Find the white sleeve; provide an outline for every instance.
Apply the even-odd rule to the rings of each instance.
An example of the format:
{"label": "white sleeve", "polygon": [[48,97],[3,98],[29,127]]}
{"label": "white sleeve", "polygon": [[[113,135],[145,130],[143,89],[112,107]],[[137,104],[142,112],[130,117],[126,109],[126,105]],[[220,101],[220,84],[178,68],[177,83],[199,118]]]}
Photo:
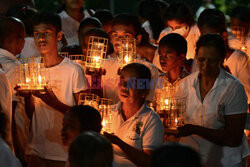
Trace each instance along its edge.
{"label": "white sleeve", "polygon": [[144,130],[143,135],[142,142],[143,150],[153,150],[160,146],[163,142],[164,128],[159,116],[154,111],[151,112],[154,112],[151,116],[151,120],[150,118],[145,126],[145,132]]}
{"label": "white sleeve", "polygon": [[4,148],[0,148],[0,165],[3,167],[21,167],[21,165],[19,161],[14,155],[10,149],[8,148],[9,147],[4,145],[6,144],[2,145],[2,144],[0,145]]}
{"label": "white sleeve", "polygon": [[228,95],[226,99],[225,100],[225,115],[231,115],[235,114],[246,113],[248,109],[247,98],[244,88],[242,84],[241,85],[237,79],[236,81],[232,82],[232,83],[229,90],[228,88]]}
{"label": "white sleeve", "polygon": [[85,75],[84,70],[81,68],[77,66],[76,66],[75,70],[73,74],[73,93],[77,93],[83,90],[86,90],[88,87],[87,81]]}

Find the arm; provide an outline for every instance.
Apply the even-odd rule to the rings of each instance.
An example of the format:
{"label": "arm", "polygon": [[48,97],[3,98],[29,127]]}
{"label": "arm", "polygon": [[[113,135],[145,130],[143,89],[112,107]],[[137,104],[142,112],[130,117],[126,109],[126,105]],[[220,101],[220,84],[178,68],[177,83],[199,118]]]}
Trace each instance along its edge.
{"label": "arm", "polygon": [[138,166],[145,167],[146,167],[150,166],[151,158],[150,153],[151,155],[152,150],[145,150],[141,151],[129,145],[123,141],[118,137],[112,134],[111,134],[104,132],[105,137],[107,137],[111,142],[111,143],[115,144],[120,147],[132,162]]}
{"label": "arm", "polygon": [[178,128],[178,132],[177,136],[181,137],[184,136],[188,136],[194,134],[198,135],[218,145],[225,146],[235,147],[239,146],[242,142],[242,138],[244,131],[246,116],[245,112],[244,114],[226,115],[225,118],[225,128],[223,129],[212,129],[195,125],[188,124],[183,126],[183,127]]}
{"label": "arm", "polygon": [[34,91],[32,94],[37,97],[39,98],[45,103],[53,108],[57,110],[63,114],[64,114],[69,110],[71,106],[69,106],[65,104],[58,100],[58,99],[54,93],[50,88],[50,90],[45,87],[44,91],[46,92]]}

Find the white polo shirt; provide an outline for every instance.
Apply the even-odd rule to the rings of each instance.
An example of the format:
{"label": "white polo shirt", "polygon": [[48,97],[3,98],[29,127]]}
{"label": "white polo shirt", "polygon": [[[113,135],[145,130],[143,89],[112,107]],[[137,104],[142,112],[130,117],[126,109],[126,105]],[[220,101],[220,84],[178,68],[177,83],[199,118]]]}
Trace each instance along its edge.
{"label": "white polo shirt", "polygon": [[225,58],[224,65],[225,65],[229,67],[230,71],[233,76],[237,77],[244,86],[246,93],[248,97],[248,103],[250,103],[250,60],[248,56],[243,52],[239,50],[235,50],[232,54],[227,60]]}
{"label": "white polo shirt", "polygon": [[[118,70],[120,66],[119,63],[118,58],[110,58],[106,60],[105,60],[102,66],[102,68],[106,70],[106,74],[102,76],[103,94],[104,97],[107,98],[112,99],[116,104],[119,100],[118,93],[118,85],[119,79]],[[149,68],[149,69],[151,73],[151,81],[156,83],[154,84],[157,85],[159,74],[157,67],[156,67],[151,63],[144,60],[138,59],[137,58],[136,62],[144,65]],[[151,87],[149,93],[146,98],[147,101],[153,101],[155,90],[156,89]]]}
{"label": "white polo shirt", "polygon": [[[136,148],[141,151],[146,150],[154,150],[162,144],[163,140],[164,128],[162,123],[158,114],[144,104],[138,111],[134,116],[125,121],[123,119],[121,111],[122,104],[120,101],[115,107],[112,117],[112,128],[115,135],[125,142],[131,146]],[[135,166],[127,157],[125,153],[116,145],[113,145],[114,153],[114,161],[117,165],[121,167],[130,166]]]}
{"label": "white polo shirt", "polygon": [[[207,94],[202,102],[199,89],[199,80],[198,78],[199,72],[194,73],[184,78],[180,84],[179,89],[179,96],[186,97],[186,112],[185,123],[197,125],[213,129],[222,129],[225,127],[225,123],[224,116],[237,114],[246,113],[248,108],[247,101],[247,97],[243,85],[233,76],[222,69],[220,69],[220,72],[211,90]],[[240,164],[243,158],[247,156],[249,152],[247,141],[245,135],[242,140],[242,144],[237,147],[219,146],[199,136],[195,135],[190,136],[181,138],[181,142],[188,144],[199,152],[204,162],[208,167],[217,166],[221,163],[221,166],[228,167]]]}
{"label": "white polo shirt", "polygon": [[[25,152],[29,155],[35,155],[45,159],[60,161],[66,161],[66,157],[67,147],[63,146],[61,138],[61,132],[63,120],[64,115],[60,112],[51,107],[46,104],[39,98],[34,97],[35,109],[32,120],[32,125],[29,143],[29,149]],[[74,94],[86,89],[87,89],[87,83],[82,68],[78,65],[71,61],[67,58],[64,58],[61,63],[53,67],[47,68],[49,76],[49,85],[52,89],[58,100],[67,105],[71,106],[75,105]]]}

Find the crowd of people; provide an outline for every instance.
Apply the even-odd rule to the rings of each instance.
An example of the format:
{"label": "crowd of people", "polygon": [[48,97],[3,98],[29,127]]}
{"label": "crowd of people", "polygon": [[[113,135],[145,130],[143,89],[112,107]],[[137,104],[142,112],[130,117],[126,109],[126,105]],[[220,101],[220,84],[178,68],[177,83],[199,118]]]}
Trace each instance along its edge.
{"label": "crowd of people", "polygon": [[[169,3],[159,0],[144,0],[140,2],[138,14],[122,13],[114,15],[107,9],[92,10],[83,8],[85,0],[62,0],[63,5],[57,12],[39,11],[27,5],[19,4],[10,7],[6,14],[0,17],[0,166],[9,167],[123,167],[139,166],[144,167],[156,167],[160,166],[173,167],[246,167],[249,148],[247,140],[250,121],[248,116],[250,100],[250,63],[249,58],[250,44],[250,21],[244,18],[250,15],[250,10],[246,7],[236,7],[233,11],[231,18],[231,27],[227,27],[226,19],[223,13],[217,9],[205,9],[199,15],[197,24],[188,5],[181,1]],[[42,90],[23,91],[17,81],[18,65],[24,63],[26,58],[41,57],[49,77],[47,86]],[[165,87],[175,88],[171,96],[185,98],[185,108],[184,125],[179,126],[174,131],[169,129],[159,113],[161,107],[159,102]],[[91,70],[83,64],[79,64],[62,54],[87,56],[89,52],[89,41],[92,36],[108,39],[107,54],[99,69]],[[91,93],[113,101],[111,132],[101,132],[103,127],[101,114],[95,106],[79,104],[81,93]],[[133,39],[135,43],[135,60],[120,67],[121,39]],[[244,42],[232,33],[236,26],[243,31]]]}

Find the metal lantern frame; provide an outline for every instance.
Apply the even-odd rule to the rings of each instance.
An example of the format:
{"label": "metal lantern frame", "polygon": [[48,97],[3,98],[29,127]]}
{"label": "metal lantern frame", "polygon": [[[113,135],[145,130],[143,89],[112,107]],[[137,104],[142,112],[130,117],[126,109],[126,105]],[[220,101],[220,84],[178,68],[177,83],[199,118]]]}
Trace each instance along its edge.
{"label": "metal lantern frame", "polygon": [[120,49],[119,58],[120,68],[122,68],[128,64],[135,62],[137,57],[136,50],[136,39],[134,38],[122,38],[119,40],[120,44]]}
{"label": "metal lantern frame", "polygon": [[112,112],[114,109],[114,103],[111,99],[101,98],[100,101],[99,107],[99,111],[101,115],[102,119],[102,124],[103,128],[102,129],[102,133],[105,132],[112,133]]}
{"label": "metal lantern frame", "polygon": [[108,47],[108,38],[94,36],[90,36],[89,38],[88,45],[87,53],[85,61],[85,66],[88,68],[93,69],[97,69],[101,68],[103,60],[106,59],[106,55]]}
{"label": "metal lantern frame", "polygon": [[86,93],[80,93],[79,98],[78,105],[88,105],[94,107],[96,110],[97,108],[98,110],[99,106],[100,97],[94,94]]}
{"label": "metal lantern frame", "polygon": [[23,62],[19,62],[16,68],[16,82],[19,87],[20,85],[20,90],[26,91],[39,90],[44,90],[44,86],[48,86],[49,74],[47,71],[47,67],[46,69],[44,62],[43,57],[33,57],[31,58],[26,58],[21,61]]}

